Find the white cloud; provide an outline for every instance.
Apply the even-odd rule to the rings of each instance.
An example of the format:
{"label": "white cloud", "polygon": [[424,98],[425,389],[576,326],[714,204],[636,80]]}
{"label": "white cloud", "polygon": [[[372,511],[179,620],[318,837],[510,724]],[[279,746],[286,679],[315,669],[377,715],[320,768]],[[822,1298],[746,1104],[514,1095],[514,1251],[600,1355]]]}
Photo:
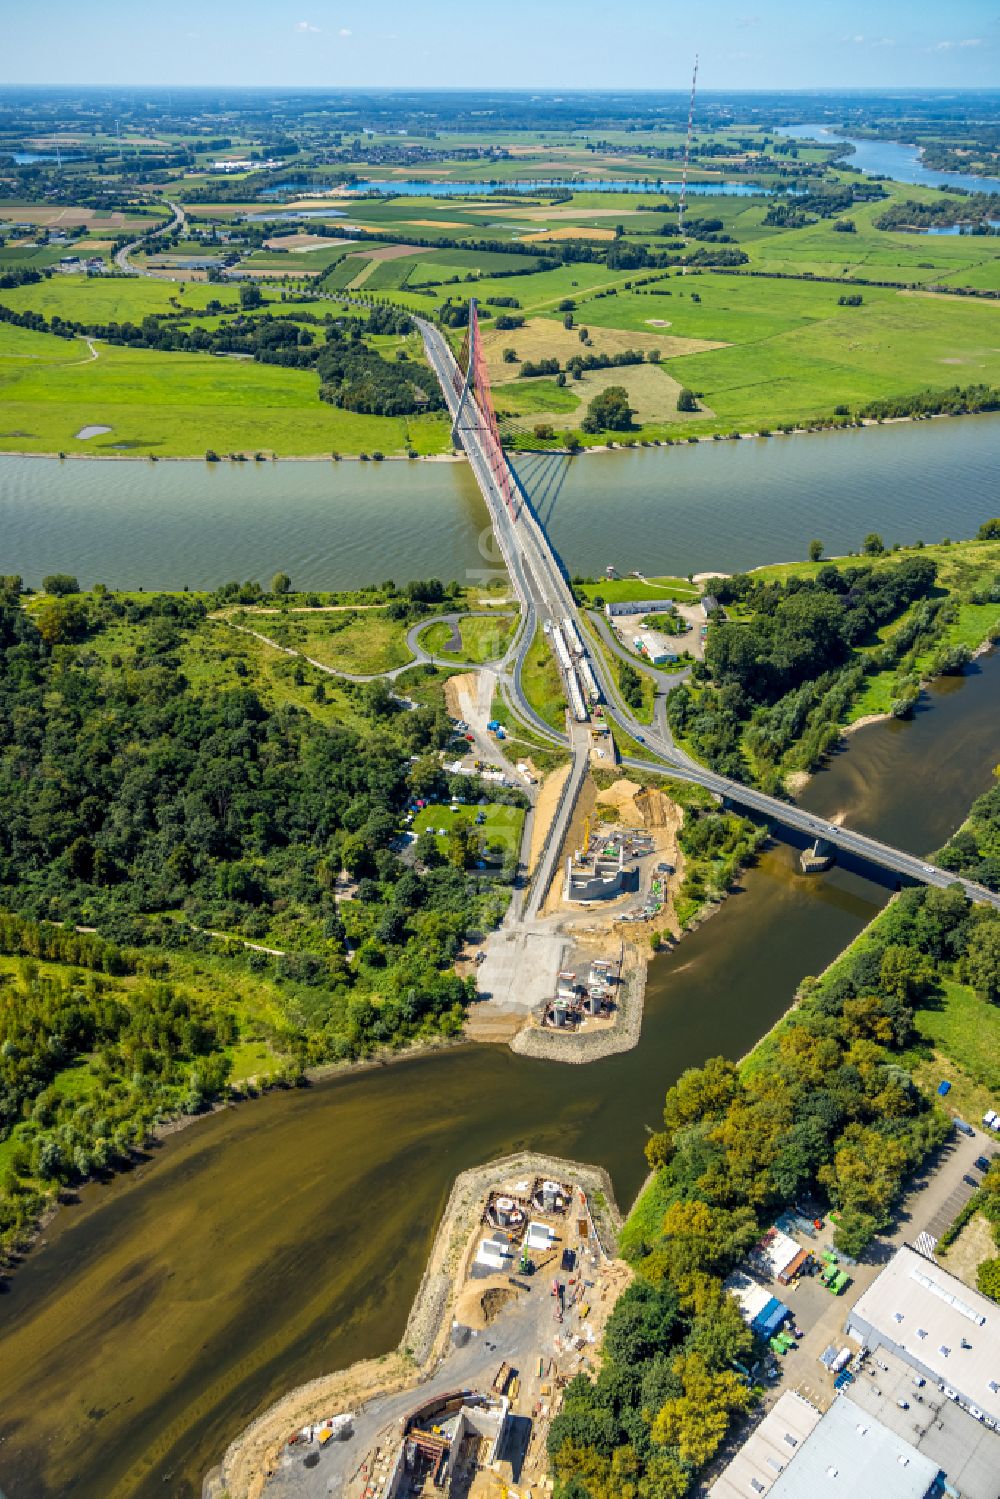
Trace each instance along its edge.
{"label": "white cloud", "polygon": [[863,34],[846,35],[840,39],[842,44],[857,45],[866,45],[870,47],[887,47],[896,46],[895,38],[885,36],[871,39]]}
{"label": "white cloud", "polygon": [[319,33],[322,29],[306,20],[303,20],[296,23],[294,28],[297,32],[304,33]]}
{"label": "white cloud", "polygon": [[935,52],[947,51],[957,49],[977,48],[984,45],[983,38],[966,38],[968,39],[940,41],[928,50]]}
{"label": "white cloud", "polygon": [[352,33],[351,29],[345,27],[339,28],[338,35],[342,38],[347,38],[351,37]]}

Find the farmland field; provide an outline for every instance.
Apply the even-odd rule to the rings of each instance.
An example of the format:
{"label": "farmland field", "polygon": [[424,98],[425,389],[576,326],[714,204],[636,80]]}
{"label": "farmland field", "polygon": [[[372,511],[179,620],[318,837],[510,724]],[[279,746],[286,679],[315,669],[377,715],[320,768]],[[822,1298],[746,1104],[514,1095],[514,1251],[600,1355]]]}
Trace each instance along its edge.
{"label": "farmland field", "polygon": [[[0,304],[14,312],[90,325],[176,318],[185,310],[188,334],[218,332],[220,315],[204,310],[217,300],[229,317],[241,310],[238,277],[254,278],[265,299],[255,316],[288,317],[292,297],[304,328],[385,301],[442,320],[455,350],[462,343],[464,306],[473,294],[481,304],[489,370],[513,445],[532,442],[536,416],[563,441],[621,441],[619,432],[581,432],[589,400],[612,383],[624,385],[636,415],[630,441],[710,437],[822,422],[919,391],[1000,382],[1000,269],[1000,238],[992,232],[929,234],[897,227],[948,202],[936,188],[888,181],[835,214],[762,195],[787,186],[787,147],[756,125],[715,129],[716,149],[692,167],[692,183],[721,181],[754,162],[756,194],[701,193],[689,206],[687,240],[677,239],[676,203],[656,190],[679,175],[677,159],[651,162],[646,147],[673,149],[681,138],[673,128],[610,133],[599,148],[570,131],[457,132],[436,138],[435,159],[460,148],[460,158],[425,167],[427,182],[483,182],[453,196],[392,195],[393,184],[421,174],[412,166],[368,163],[355,178],[382,183],[386,194],[330,195],[346,177],[328,161],[304,162],[273,183],[252,172],[221,182],[207,170],[211,155],[197,146],[199,167],[176,192],[187,222],[145,247],[170,268],[155,277],[47,274],[66,249],[109,259],[114,236],[165,221],[167,192],[151,190],[141,205],[95,209],[80,203],[34,204],[13,193],[1,210],[23,235],[59,235],[59,243],[19,244],[12,235],[0,250],[0,270],[41,269],[45,280],[0,290]],[[443,419],[364,415],[319,406],[311,355],[299,360],[199,359],[146,347],[104,349],[84,366],[50,352],[52,382],[31,378],[38,357],[0,356],[10,412],[0,444],[26,451],[132,452],[168,456],[265,450],[283,454],[439,452],[449,445]],[[645,365],[585,372],[580,380],[518,379],[525,360],[569,360],[630,349],[648,356]],[[852,181],[821,145],[801,144],[792,153],[828,191],[853,195]],[[386,359],[424,359],[418,339],[388,341],[376,327],[367,344]],[[87,424],[111,425],[114,431],[75,450],[75,432]],[[648,182],[648,191],[596,191],[588,180]],[[179,262],[214,258],[211,284]],[[538,188],[537,179],[575,177],[572,191]],[[677,412],[682,387],[696,392],[697,410]],[[507,331],[494,325],[508,307],[524,325]],[[371,134],[392,153],[392,132]],[[328,223],[333,239],[313,232]]]}

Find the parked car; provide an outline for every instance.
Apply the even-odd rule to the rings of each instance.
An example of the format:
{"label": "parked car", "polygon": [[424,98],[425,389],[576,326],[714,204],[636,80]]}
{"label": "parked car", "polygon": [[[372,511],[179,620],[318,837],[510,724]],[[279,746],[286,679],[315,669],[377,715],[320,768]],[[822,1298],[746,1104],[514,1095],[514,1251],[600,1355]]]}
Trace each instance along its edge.
{"label": "parked car", "polygon": [[990,1166],[990,1160],[985,1156],[981,1155],[975,1159],[974,1164],[975,1168],[983,1172],[987,1171]]}
{"label": "parked car", "polygon": [[975,1137],[975,1131],[968,1123],[959,1117],[955,1117],[954,1122],[955,1128],[964,1135],[971,1138]]}

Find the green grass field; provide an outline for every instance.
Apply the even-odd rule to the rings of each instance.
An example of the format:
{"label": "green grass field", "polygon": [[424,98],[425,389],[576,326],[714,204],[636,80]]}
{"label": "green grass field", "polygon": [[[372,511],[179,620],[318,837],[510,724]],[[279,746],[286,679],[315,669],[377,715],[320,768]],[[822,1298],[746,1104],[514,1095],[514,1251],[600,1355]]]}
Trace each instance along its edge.
{"label": "green grass field", "polygon": [[686,430],[756,430],[761,426],[831,415],[837,405],[855,406],[900,392],[978,382],[1000,383],[1000,304],[916,295],[884,288],[864,288],[862,307],[839,307],[842,288],[823,283],[769,281],[737,276],[705,275],[697,279],[698,302],[692,301],[693,280],[673,279],[671,297],[624,294],[586,305],[577,315],[580,322],[647,331],[651,317],[669,319],[671,335],[723,340],[728,347],[672,358],[663,366],[672,376],[700,394],[718,419]]}
{"label": "green grass field", "polygon": [[[582,185],[569,202],[548,202],[543,195],[359,198],[338,206],[344,222],[395,236],[403,249],[419,238],[435,247],[375,261],[351,244],[289,253],[252,249],[247,264],[271,271],[323,271],[321,292],[383,298],[426,313],[444,300],[515,298],[521,315],[565,342],[560,304],[571,298],[577,327],[665,339],[662,366],[591,372],[580,384],[494,379],[498,407],[526,429],[537,414],[565,434],[577,429],[590,396],[617,380],[628,385],[640,424],[632,440],[720,435],[830,419],[836,410],[925,388],[1000,381],[1000,302],[944,295],[950,286],[1000,291],[1000,238],[976,235],[938,236],[875,228],[887,202],[857,203],[848,214],[856,232],[840,234],[826,218],[796,229],[765,225],[766,199],[705,195],[692,204],[692,215],[717,217],[750,258],[747,273],[676,269],[610,270],[598,260],[538,269],[545,247],[524,243],[521,254],[474,247],[473,240],[518,243],[533,234],[622,226],[629,241],[657,254],[672,236],[673,210],[651,212],[656,195],[589,192]],[[79,350],[62,362],[53,355],[0,346],[0,379],[8,412],[0,445],[9,450],[196,456],[206,450],[308,455],[330,451],[439,452],[449,447],[444,421],[365,418],[320,407],[309,372],[225,360],[102,348],[100,359],[71,370]],[[233,313],[239,302],[233,285],[117,277],[58,276],[0,293],[9,307],[95,324],[187,309],[195,320],[214,298]],[[489,176],[529,176],[536,159],[557,175],[595,169],[593,156],[570,134],[560,146],[537,143],[538,153],[489,164]],[[246,205],[195,205],[182,249],[205,252],[196,231],[230,217],[237,242]],[[601,174],[654,179],[647,159],[637,152],[602,161]],[[939,201],[935,190],[889,182],[889,200]],[[681,417],[675,410],[681,384],[699,393],[703,411]],[[73,434],[88,423],[112,425],[114,432],[79,447]],[[718,341],[720,348],[671,354],[668,339]],[[487,173],[484,164],[455,161],[442,170],[451,179]],[[289,311],[289,290],[276,283],[262,287],[266,301]],[[33,380],[31,365],[52,362],[52,380]],[[851,288],[864,298],[859,308],[837,305]],[[822,149],[803,147],[803,160],[824,160]],[[853,284],[866,280],[905,283],[906,287]],[[599,433],[584,441],[620,440],[617,433]],[[45,257],[50,249],[18,251],[6,253]],[[333,181],[326,168],[315,169],[316,181]],[[330,303],[304,303],[320,316]]]}
{"label": "green grass field", "polygon": [[499,659],[505,652],[512,636],[516,621],[513,615],[499,613],[488,617],[469,616],[457,622],[462,645],[459,650],[449,648],[452,637],[451,624],[443,621],[433,623],[421,633],[420,644],[432,655],[461,662],[481,663]]}
{"label": "green grass field", "polygon": [[[411,830],[418,835],[429,828],[435,832],[439,848],[446,855],[448,847],[448,831],[458,823],[472,823],[483,838],[486,845],[501,847],[505,854],[516,854],[519,849],[525,813],[523,808],[492,803],[482,807],[472,805],[455,808],[436,804],[422,809],[415,814]],[[479,816],[484,820],[477,824]]]}
{"label": "green grass field", "polygon": [[[201,311],[213,299],[234,312],[240,305],[236,287],[198,282],[179,283],[142,277],[94,277],[66,275],[0,292],[0,301],[18,311],[31,310],[51,319],[54,315],[84,323],[100,323],[112,321],[141,321],[146,314],[166,313],[187,308]],[[264,291],[265,300],[272,299],[274,294]]]}
{"label": "green grass field", "polygon": [[957,1064],[970,1079],[990,1091],[994,1098],[1000,1091],[1000,1013],[966,986],[945,980],[941,999],[919,1010],[916,1017],[916,1026],[921,1037]]}
{"label": "green grass field", "polygon": [[564,731],[566,703],[562,682],[555,657],[540,626],[525,659],[522,676],[523,689],[530,704],[545,722],[560,732]]}
{"label": "green grass field", "polygon": [[236,620],[319,663],[347,673],[372,675],[406,665],[414,659],[406,644],[408,623],[391,619],[381,610],[337,612],[308,612],[281,615],[248,613],[234,616]]}
{"label": "green grass field", "polygon": [[[310,372],[202,354],[171,353],[97,344],[98,358],[92,360],[83,342],[55,340],[50,335],[26,334],[16,351],[0,344],[0,395],[4,404],[0,448],[8,451],[85,453],[96,456],[125,452],[166,457],[200,455],[210,448],[221,454],[265,450],[285,457],[337,451],[345,456],[365,451],[434,453],[450,449],[448,427],[444,417],[387,418],[350,413],[319,401],[317,376]],[[89,440],[77,440],[75,433],[90,424],[108,425],[112,432]],[[58,341],[66,355],[58,361],[53,350]]]}
{"label": "green grass field", "polygon": [[577,585],[580,592],[591,602],[598,597],[605,602],[616,602],[664,598],[683,601],[696,600],[700,595],[700,589],[685,579],[670,577],[655,577],[644,581],[633,578],[601,579]]}

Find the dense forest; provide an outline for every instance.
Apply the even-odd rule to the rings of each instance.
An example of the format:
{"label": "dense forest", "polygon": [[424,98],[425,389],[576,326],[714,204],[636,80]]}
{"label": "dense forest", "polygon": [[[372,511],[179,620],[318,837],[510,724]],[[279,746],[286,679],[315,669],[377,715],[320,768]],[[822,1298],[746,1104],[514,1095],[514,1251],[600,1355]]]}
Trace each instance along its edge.
{"label": "dense forest", "polygon": [[[892,711],[901,717],[910,711],[920,692],[920,676],[913,665],[920,656],[930,657],[929,675],[959,673],[970,659],[969,646],[945,639],[963,601],[988,602],[1000,596],[1000,580],[956,594],[939,586],[935,561],[913,554],[891,565],[864,560],[821,567],[813,577],[792,575],[781,583],[746,574],[711,581],[706,588],[724,608],[709,630],[704,663],[696,665],[691,681],[669,694],[667,711],[672,730],[689,741],[695,753],[713,768],[736,779],[751,780],[778,791],[785,769],[812,769],[838,740],[842,719],[872,673],[896,670]],[[882,539],[873,533],[862,548],[876,558],[886,552]]]}
{"label": "dense forest", "polygon": [[[440,751],[454,735],[435,674],[418,667],[409,708],[381,683],[341,683],[283,657],[268,677],[249,645],[208,618],[213,608],[261,595],[258,587],[229,585],[214,596],[78,594],[72,577],[54,577],[44,598],[24,599],[18,579],[4,579],[0,599],[0,894],[0,1064],[0,1241],[9,1247],[39,1207],[40,1192],[108,1167],[169,1113],[198,1110],[226,1092],[234,1048],[251,1039],[265,1045],[264,1073],[293,1078],[307,1065],[345,1060],[422,1036],[458,1033],[473,986],[453,971],[462,944],[500,919],[515,863],[484,868],[471,812],[468,837],[420,839],[408,858],[399,837],[414,798],[469,798],[470,782],[444,773]],[[408,586],[388,607],[400,631],[428,609],[421,596],[450,601],[441,584]],[[524,803],[519,791],[482,783],[476,799]]]}
{"label": "dense forest", "polygon": [[[946,984],[967,985],[984,1006],[1000,999],[1000,914],[989,907],[972,908],[957,888],[906,890],[821,979],[804,980],[797,1007],[739,1068],[719,1057],[685,1073],[666,1095],[663,1131],[650,1136],[645,1152],[655,1175],[625,1227],[622,1246],[637,1275],[609,1318],[599,1375],[574,1379],[548,1438],[558,1499],[665,1499],[690,1493],[699,1470],[717,1453],[731,1422],[755,1405],[761,1392],[751,1373],[764,1355],[722,1283],[785,1205],[805,1201],[837,1214],[836,1243],[845,1254],[859,1256],[876,1233],[887,1227],[909,1175],[951,1132],[951,1122],[915,1084],[911,1072],[923,1053],[915,1022],[920,1009],[939,1007]],[[1000,796],[996,789],[975,805],[974,824],[995,840],[1000,822]],[[1000,1182],[993,1172],[976,1205],[999,1221]],[[987,1260],[980,1287],[1000,1295],[1000,1260]]]}
{"label": "dense forest", "polygon": [[317,356],[316,366],[321,378],[320,398],[351,411],[388,416],[408,415],[445,408],[445,401],[436,376],[428,367],[405,359],[395,363],[388,362],[358,336],[330,337]]}

